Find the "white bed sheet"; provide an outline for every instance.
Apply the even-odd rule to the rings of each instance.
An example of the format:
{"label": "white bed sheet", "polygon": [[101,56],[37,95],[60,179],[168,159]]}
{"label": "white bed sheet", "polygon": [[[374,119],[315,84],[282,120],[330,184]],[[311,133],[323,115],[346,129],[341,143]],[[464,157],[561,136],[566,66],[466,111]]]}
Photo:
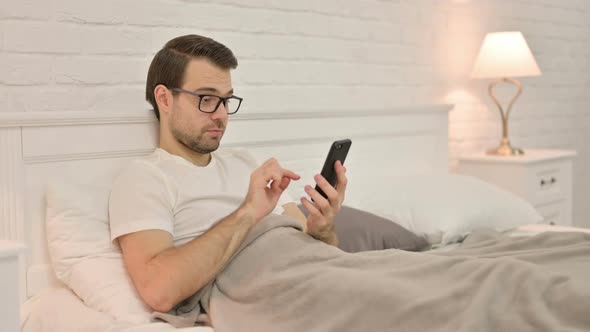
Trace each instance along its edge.
{"label": "white bed sheet", "polygon": [[571,226],[552,225],[544,224],[531,224],[527,225],[519,226],[510,233],[510,237],[530,236],[538,234],[545,232],[581,232],[590,233],[590,228],[583,228]]}
{"label": "white bed sheet", "polygon": [[21,332],[77,332],[81,331],[90,332],[162,332],[171,331],[194,332],[215,332],[211,327],[194,327],[178,329],[166,323],[155,323],[136,325],[126,322],[118,321],[107,315],[89,308],[71,291],[64,287],[49,289],[30,299],[21,306]]}
{"label": "white bed sheet", "polygon": [[[583,232],[590,233],[590,228],[583,228],[571,226],[550,225],[546,224],[526,224],[528,225],[523,225],[510,230],[506,231],[506,234],[510,237],[528,237],[536,235],[545,232]],[[461,246],[461,243],[453,243],[445,245],[437,246],[435,244],[434,248],[429,250],[430,251],[448,252],[458,248]]]}

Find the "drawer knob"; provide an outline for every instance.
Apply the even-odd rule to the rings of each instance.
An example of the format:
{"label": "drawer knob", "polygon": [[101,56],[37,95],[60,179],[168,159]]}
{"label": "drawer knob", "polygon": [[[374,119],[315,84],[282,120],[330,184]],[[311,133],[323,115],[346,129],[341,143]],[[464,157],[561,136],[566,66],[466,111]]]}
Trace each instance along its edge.
{"label": "drawer knob", "polygon": [[543,178],[540,182],[540,185],[543,186],[547,183],[546,182]]}
{"label": "drawer knob", "polygon": [[550,224],[548,225],[554,226],[555,224],[556,223],[552,221],[548,223]]}
{"label": "drawer knob", "polygon": [[552,177],[550,181],[552,184],[556,183],[557,182],[556,178]]}

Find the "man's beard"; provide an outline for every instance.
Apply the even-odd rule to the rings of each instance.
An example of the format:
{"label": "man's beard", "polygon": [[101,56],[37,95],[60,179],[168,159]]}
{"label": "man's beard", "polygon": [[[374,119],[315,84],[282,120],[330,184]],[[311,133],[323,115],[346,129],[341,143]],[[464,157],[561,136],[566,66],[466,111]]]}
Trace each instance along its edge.
{"label": "man's beard", "polygon": [[219,148],[220,141],[222,136],[220,136],[216,139],[208,139],[205,141],[203,137],[207,130],[214,128],[219,128],[224,129],[223,123],[220,121],[216,121],[216,125],[212,127],[203,128],[203,133],[197,136],[193,136],[188,132],[184,131],[175,125],[175,120],[171,124],[171,132],[174,137],[182,144],[191,150],[200,154],[207,154],[213,152]]}

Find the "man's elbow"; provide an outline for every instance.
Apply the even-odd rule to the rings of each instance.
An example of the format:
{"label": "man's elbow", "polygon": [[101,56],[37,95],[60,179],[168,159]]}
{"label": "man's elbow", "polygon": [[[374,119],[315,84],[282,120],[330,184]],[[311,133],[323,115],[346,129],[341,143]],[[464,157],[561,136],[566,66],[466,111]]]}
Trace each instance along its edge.
{"label": "man's elbow", "polygon": [[137,290],[144,301],[152,310],[160,312],[167,312],[174,308],[179,301],[175,299],[174,295],[171,292],[161,285],[151,284],[147,284]]}

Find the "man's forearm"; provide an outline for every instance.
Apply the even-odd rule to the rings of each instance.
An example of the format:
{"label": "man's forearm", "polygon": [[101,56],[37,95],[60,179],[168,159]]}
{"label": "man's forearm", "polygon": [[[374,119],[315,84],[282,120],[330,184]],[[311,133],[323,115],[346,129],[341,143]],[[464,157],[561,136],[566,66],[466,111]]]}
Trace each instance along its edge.
{"label": "man's forearm", "polygon": [[158,290],[157,299],[151,302],[158,303],[157,311],[168,311],[181,301],[195,293],[213,279],[216,275],[225,265],[241,244],[248,232],[257,221],[248,210],[241,207],[222,220],[212,228],[197,238],[179,247],[173,247],[165,250],[150,260],[146,267],[146,276],[151,280],[145,286]]}

